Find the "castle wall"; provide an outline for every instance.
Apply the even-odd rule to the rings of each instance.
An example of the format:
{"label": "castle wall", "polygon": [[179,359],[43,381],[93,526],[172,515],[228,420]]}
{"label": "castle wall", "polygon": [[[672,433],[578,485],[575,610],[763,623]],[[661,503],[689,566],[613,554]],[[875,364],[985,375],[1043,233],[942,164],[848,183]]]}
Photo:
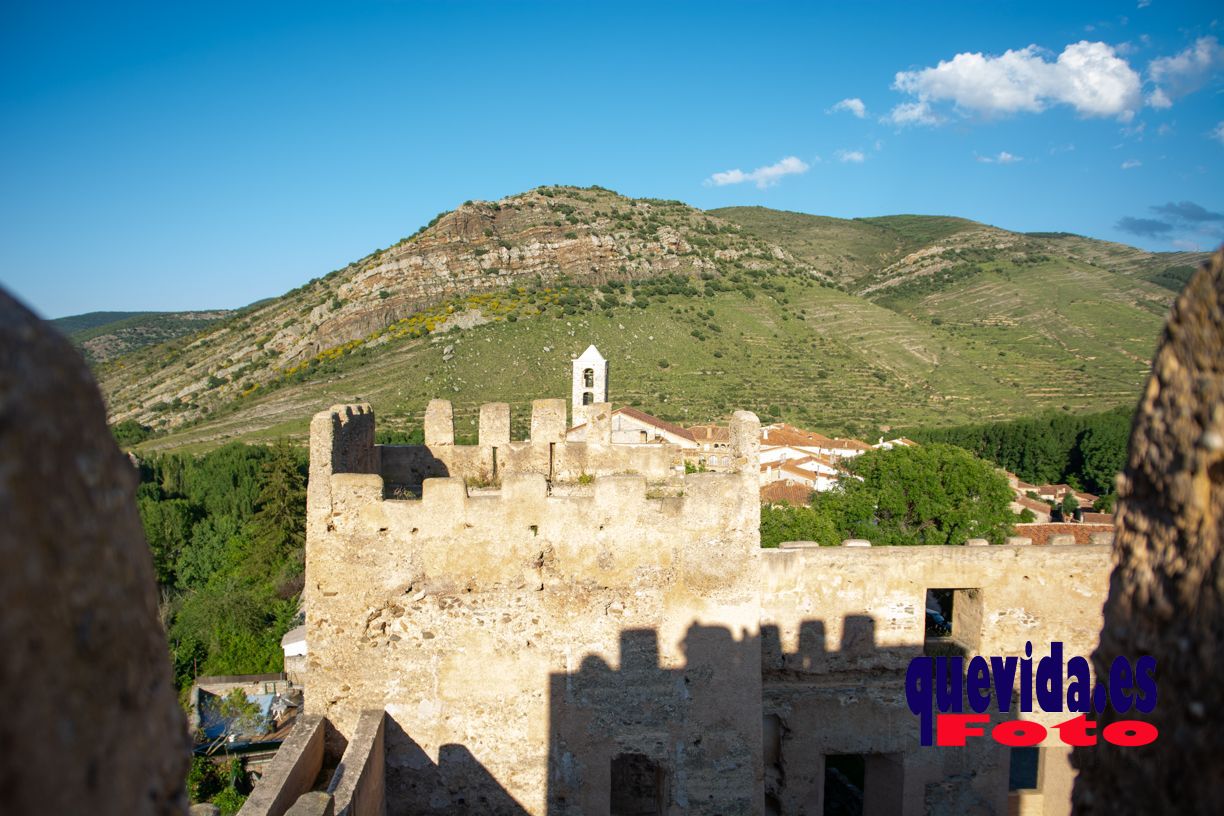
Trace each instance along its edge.
{"label": "castle wall", "polygon": [[[1009,751],[988,738],[972,740],[963,750],[919,746],[918,721],[905,702],[905,672],[911,659],[950,644],[926,641],[924,604],[927,589],[978,590],[968,602],[974,613],[954,621],[952,638],[965,655],[1025,656],[1025,641],[1032,641],[1034,659],[1047,655],[1049,641],[1063,641],[1066,657],[1091,654],[1097,640],[1110,563],[1108,547],[802,547],[766,551],[762,563],[762,642],[765,716],[776,741],[773,763],[767,763],[767,789],[782,813],[822,813],[827,755],[867,755],[866,793],[887,796],[874,812],[911,814],[976,812],[1007,814]],[[1040,794],[1024,794],[1026,813],[1067,814],[1072,772],[1065,748],[1052,733],[1042,745]],[[1048,727],[1073,715],[1015,712],[999,719],[1034,719]]]}
{"label": "castle wall", "polygon": [[447,400],[432,400],[426,412],[425,446],[377,446],[380,471],[386,483],[418,493],[425,478],[457,477],[474,486],[495,486],[503,477],[520,474],[540,474],[550,481],[575,481],[583,477],[618,474],[637,474],[654,481],[666,479],[682,467],[681,452],[672,445],[632,446],[611,444],[610,409],[607,403],[586,406],[593,427],[592,436],[585,442],[565,441],[565,404],[563,400],[537,400],[533,405],[530,440],[510,441],[510,407],[503,402],[481,406],[478,443],[474,445],[454,445],[453,409]]}
{"label": "castle wall", "polygon": [[[380,446],[365,454],[348,454],[366,411],[339,407],[314,418],[312,446],[325,487],[318,488],[313,463],[307,547],[308,713],[323,715],[348,734],[364,708],[387,709],[387,810],[420,813],[607,813],[617,757],[632,756],[657,766],[669,805],[694,813],[753,813],[761,799],[759,601],[757,580],[759,509],[755,492],[757,419],[746,413],[733,422],[739,471],[676,476],[666,498],[648,492],[647,477],[667,473],[653,451],[619,451],[618,446],[563,442],[564,425],[546,403],[533,419],[533,441],[503,445],[453,446],[427,437],[426,447],[453,475],[423,480],[420,500],[384,500],[385,486],[423,452]],[[464,477],[497,447],[500,490],[470,495]],[[554,492],[538,467],[551,449],[554,485],[568,476],[593,475],[592,481]]]}
{"label": "castle wall", "polygon": [[[509,411],[502,403],[482,407],[478,445],[454,445],[449,402],[431,403],[425,446],[374,446],[373,417],[364,406],[339,406],[314,418],[307,549],[308,713],[327,717],[341,735],[351,735],[363,710],[386,710],[386,797],[389,812],[607,814],[618,795],[617,810],[736,814],[824,812],[826,773],[854,754],[865,764],[864,813],[1067,813],[1071,776],[1066,749],[1051,737],[1042,746],[1039,790],[1008,795],[1009,751],[986,737],[958,750],[919,746],[917,719],[905,705],[905,673],[911,659],[927,652],[1023,656],[1026,640],[1040,659],[1051,640],[1063,641],[1066,657],[1089,654],[1096,643],[1109,564],[1108,546],[816,547],[800,542],[760,551],[757,495],[759,425],[753,415],[737,415],[731,426],[731,472],[678,475],[664,446],[611,445],[605,404],[593,405],[589,442],[564,443],[564,402],[537,401],[529,441],[509,441]],[[928,588],[954,592],[951,637],[928,639],[924,611]],[[403,499],[393,488],[416,479],[420,498]],[[1068,715],[1022,715],[1051,726]]]}

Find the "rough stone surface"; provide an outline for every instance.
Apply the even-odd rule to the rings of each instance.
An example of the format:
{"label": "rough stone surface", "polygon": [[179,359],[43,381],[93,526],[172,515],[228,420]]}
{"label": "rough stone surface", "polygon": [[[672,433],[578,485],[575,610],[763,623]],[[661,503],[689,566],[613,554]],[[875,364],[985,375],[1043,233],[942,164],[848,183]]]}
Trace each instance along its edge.
{"label": "rough stone surface", "polygon": [[[1224,812],[1224,734],[1218,726],[1224,706],[1224,573],[1221,548],[1224,519],[1224,251],[1189,281],[1170,315],[1132,431],[1127,467],[1119,480],[1118,530],[1114,547],[1117,562],[1104,612],[1105,622],[1094,661],[1097,673],[1105,672],[1117,656],[1153,655],[1157,660],[1158,706],[1146,719],[1160,730],[1159,738],[1148,746],[1127,749],[1103,744],[1075,751],[1074,762],[1081,771],[1075,787],[1075,810],[1082,814],[1143,813],[1215,814]],[[1100,724],[1134,716],[1105,712]]]}
{"label": "rough stone surface", "polygon": [[449,445],[454,443],[454,425],[452,404],[447,400],[435,399],[430,401],[425,412],[424,427],[425,444],[430,445]]}
{"label": "rough stone surface", "polygon": [[564,399],[542,399],[533,401],[532,416],[530,430],[530,441],[540,443],[555,443],[564,441],[567,428],[567,407]]}
{"label": "rough stone surface", "polygon": [[187,810],[184,784],[190,753],[184,714],[177,704],[164,632],[159,621],[152,563],[134,500],[136,475],[107,430],[103,402],[87,367],[68,341],[0,290],[0,544],[0,597],[3,601],[0,630],[0,696],[7,703],[0,724],[0,813],[182,814]]}
{"label": "rough stone surface", "polygon": [[[863,753],[869,757],[867,789],[892,797],[864,813],[922,814],[1009,814],[1008,751],[990,739],[970,740],[965,749],[921,747],[918,743],[916,722],[906,702],[905,677],[911,660],[928,652],[923,613],[928,588],[961,588],[965,594],[954,601],[952,642],[967,655],[1023,656],[1030,640],[1038,658],[1049,641],[1062,641],[1066,655],[1089,655],[1095,645],[1110,566],[1107,547],[926,546],[853,548],[829,547],[765,550],[761,563],[761,646],[766,733],[775,735],[766,748],[766,791],[782,814],[824,813],[825,756]],[[1072,775],[1065,748],[1052,729],[1042,745],[1040,811],[1051,816],[1069,812]],[[1065,713],[1013,712],[1014,716],[1051,726],[1068,718]]]}
{"label": "rough stone surface", "polygon": [[481,446],[499,446],[509,444],[511,435],[510,424],[510,406],[506,403],[489,403],[481,406],[479,414],[478,438]]}
{"label": "rough stone surface", "polygon": [[[420,813],[606,813],[614,757],[632,753],[669,769],[673,793],[692,813],[756,813],[761,787],[757,570],[759,513],[755,451],[739,451],[743,466],[733,473],[697,473],[677,478],[676,491],[655,496],[638,464],[651,471],[669,446],[592,446],[564,441],[565,401],[537,400],[530,441],[507,446],[499,491],[470,492],[464,482],[478,477],[486,446],[426,445],[424,449],[378,448],[383,475],[347,472],[333,449],[345,443],[330,410],[314,420],[307,545],[308,714],[326,716],[354,745],[363,709],[386,710],[387,809]],[[447,477],[423,479],[420,500],[384,499],[386,477],[402,472],[405,456],[436,456]],[[743,440],[759,436],[757,417],[739,413],[732,424]],[[563,485],[561,476],[592,478]]]}
{"label": "rough stone surface", "polygon": [[285,812],[285,816],[334,816],[335,812],[333,797],[325,792],[309,792],[301,795],[289,810]]}
{"label": "rough stone surface", "polygon": [[[368,417],[363,406],[336,406],[314,419],[307,546],[308,712],[328,719],[348,741],[343,779],[335,788],[339,810],[343,786],[378,777],[371,735],[385,710],[385,789],[388,812],[523,814],[607,813],[620,766],[647,772],[638,789],[664,791],[664,811],[714,814],[761,813],[823,813],[825,755],[868,754],[866,813],[1005,813],[1020,800],[1007,792],[1008,752],[989,739],[960,750],[921,748],[904,689],[906,668],[929,647],[965,654],[1024,656],[1026,643],[1064,642],[1067,655],[1087,655],[1095,645],[1110,567],[1108,547],[870,547],[820,547],[799,541],[761,550],[757,493],[759,424],[754,414],[736,413],[729,430],[732,471],[647,479],[669,446],[552,442],[540,429],[559,415],[542,399],[533,414],[533,439],[499,448],[499,485],[484,487],[489,445],[379,446],[357,453],[345,416]],[[1053,736],[1042,745],[1041,791],[1025,794],[1026,813],[1065,814],[1070,806],[1071,771],[1065,747]],[[933,588],[954,589],[953,636],[927,643],[924,598]],[[436,469],[421,482],[420,500],[389,498],[384,485],[421,472],[423,461]],[[657,812],[655,801],[619,804],[624,812]],[[348,463],[380,462],[379,472],[351,470]],[[1051,725],[1065,715],[1021,715]]]}

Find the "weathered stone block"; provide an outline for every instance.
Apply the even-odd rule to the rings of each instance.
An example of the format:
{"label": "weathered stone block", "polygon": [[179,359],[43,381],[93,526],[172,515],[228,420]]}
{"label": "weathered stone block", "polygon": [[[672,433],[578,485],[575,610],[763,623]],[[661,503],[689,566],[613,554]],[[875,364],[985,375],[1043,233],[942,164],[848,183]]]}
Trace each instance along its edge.
{"label": "weathered stone block", "polygon": [[548,487],[545,475],[536,473],[522,473],[507,476],[503,478],[502,485],[503,501],[513,504],[511,505],[541,502],[547,497]]}
{"label": "weathered stone block", "polygon": [[429,446],[438,445],[454,445],[454,432],[453,409],[451,402],[447,400],[435,399],[429,402],[425,412],[424,425],[425,444]]}
{"label": "weathered stone block", "polygon": [[461,514],[467,497],[467,488],[463,479],[450,477],[443,478],[432,478],[424,480],[422,488],[422,500],[431,514],[442,513],[448,513]]}
{"label": "weathered stone block", "polygon": [[564,441],[567,428],[567,408],[565,399],[542,399],[533,401],[532,408],[530,438],[532,442],[543,443],[558,443]]}
{"label": "weathered stone block", "polygon": [[483,446],[507,446],[511,440],[510,406],[506,403],[487,403],[480,406],[479,421],[479,444]]}
{"label": "weathered stone block", "polygon": [[596,403],[585,406],[585,417],[587,425],[585,440],[589,446],[604,447],[611,445],[612,423],[612,409],[610,403]]}
{"label": "weathered stone block", "polygon": [[285,816],[335,816],[335,809],[333,797],[325,792],[314,791],[302,794],[292,806],[285,812]]}

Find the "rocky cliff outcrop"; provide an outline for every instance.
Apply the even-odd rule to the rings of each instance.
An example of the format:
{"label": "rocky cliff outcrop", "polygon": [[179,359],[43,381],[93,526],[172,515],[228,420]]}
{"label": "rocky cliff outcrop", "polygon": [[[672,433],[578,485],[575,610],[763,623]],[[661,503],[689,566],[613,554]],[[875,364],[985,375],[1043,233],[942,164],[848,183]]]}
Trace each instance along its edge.
{"label": "rocky cliff outcrop", "polygon": [[[1119,511],[1113,572],[1100,645],[1093,658],[1097,677],[1106,676],[1115,657],[1153,655],[1157,662],[1158,706],[1146,719],[1161,731],[1157,741],[1142,747],[1117,747],[1100,740],[1096,746],[1076,749],[1072,760],[1080,772],[1073,795],[1076,814],[1215,814],[1224,812],[1224,733],[1217,727],[1224,707],[1224,567],[1221,544],[1224,533],[1224,254],[1223,250],[1191,279],[1172,309],[1133,428],[1128,463],[1119,483]],[[1133,716],[1108,712],[1099,718],[1100,726]]]}

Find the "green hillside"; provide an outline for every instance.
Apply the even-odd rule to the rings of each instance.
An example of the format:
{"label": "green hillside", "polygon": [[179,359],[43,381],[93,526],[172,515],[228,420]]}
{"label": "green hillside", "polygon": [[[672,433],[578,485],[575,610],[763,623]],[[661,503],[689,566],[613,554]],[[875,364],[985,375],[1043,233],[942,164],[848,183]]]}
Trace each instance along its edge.
{"label": "green hillside", "polygon": [[96,311],[54,319],[49,322],[62,332],[70,336],[93,329],[133,318],[154,314],[154,312],[126,311]]}
{"label": "green hillside", "polygon": [[278,298],[243,310],[198,334],[125,355],[100,368],[114,420],[133,419],[160,431],[145,448],[206,448],[231,440],[304,434],[310,415],[331,403],[365,399],[375,406],[382,427],[412,428],[431,397],[454,400],[459,432],[474,431],[477,407],[486,400],[511,402],[517,434],[525,432],[531,398],[568,395],[569,359],[594,341],[611,362],[611,398],[683,423],[720,419],[739,407],[829,432],[871,438],[890,426],[935,426],[999,420],[1051,411],[1087,413],[1135,402],[1172,294],[1152,274],[1198,260],[1189,256],[1164,257],[1074,236],[1026,236],[959,219],[912,215],[844,221],[747,207],[703,213],[675,202],[631,200],[597,188],[542,188],[495,202],[468,202],[415,235]]}
{"label": "green hillside", "polygon": [[89,362],[96,364],[120,357],[146,347],[155,345],[203,330],[230,314],[229,310],[165,312],[94,312],[60,318],[50,322],[66,334],[80,348]]}

